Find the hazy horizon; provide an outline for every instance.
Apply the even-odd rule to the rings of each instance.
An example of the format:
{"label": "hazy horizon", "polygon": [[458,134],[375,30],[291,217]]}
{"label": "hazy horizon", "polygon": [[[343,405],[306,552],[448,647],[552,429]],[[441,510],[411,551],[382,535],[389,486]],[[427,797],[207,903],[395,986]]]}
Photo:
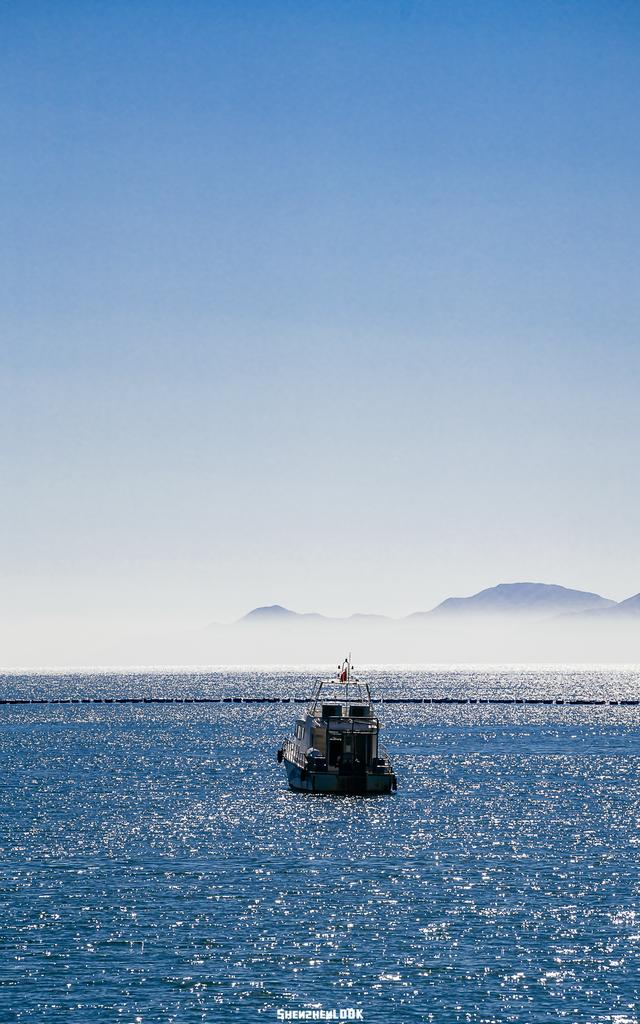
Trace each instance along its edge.
{"label": "hazy horizon", "polygon": [[45,664],[51,655],[163,651],[163,639],[270,604],[340,616],[362,611],[400,617],[505,581],[541,580],[622,600],[640,591],[636,509],[639,503],[640,296],[636,282],[640,163],[636,109],[640,86],[640,9],[625,0],[606,4],[420,2],[295,5],[269,0],[265,4],[79,5],[5,5],[0,14],[0,112],[5,142],[0,366],[3,493],[0,508],[0,663]]}
{"label": "hazy horizon", "polygon": [[29,648],[29,637],[19,634],[14,645],[4,643],[1,669],[76,668],[89,666],[114,667],[139,666],[198,667],[226,665],[295,664],[334,665],[351,651],[356,664],[583,664],[640,665],[640,616],[611,619],[605,615],[549,614],[467,613],[403,619],[343,619],[294,617],[245,620],[184,629],[157,626],[144,630],[130,625],[128,630],[92,627],[89,621],[78,634],[61,628],[55,637],[41,635],[34,654],[23,656]]}

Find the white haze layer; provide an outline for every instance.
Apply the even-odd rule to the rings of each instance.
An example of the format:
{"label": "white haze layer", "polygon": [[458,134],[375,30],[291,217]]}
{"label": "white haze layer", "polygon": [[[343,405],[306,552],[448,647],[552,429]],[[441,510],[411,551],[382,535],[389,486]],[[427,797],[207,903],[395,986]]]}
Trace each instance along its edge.
{"label": "white haze layer", "polygon": [[0,663],[4,668],[74,666],[269,664],[336,664],[351,650],[356,663],[400,663],[417,664],[440,663],[640,663],[640,615],[615,622],[605,616],[562,616],[524,621],[512,616],[473,617],[473,621],[443,617],[435,621],[374,619],[312,620],[224,625],[197,629],[172,628],[169,624],[142,632],[131,632],[114,623],[110,628],[79,628],[60,622],[55,630],[40,631],[30,644],[27,632],[20,629],[2,637]]}

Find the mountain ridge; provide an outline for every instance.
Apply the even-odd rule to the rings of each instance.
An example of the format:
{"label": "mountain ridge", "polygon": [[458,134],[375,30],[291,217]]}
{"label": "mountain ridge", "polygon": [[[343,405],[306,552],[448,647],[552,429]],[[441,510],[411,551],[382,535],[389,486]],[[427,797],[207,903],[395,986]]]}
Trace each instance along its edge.
{"label": "mountain ridge", "polygon": [[462,613],[477,612],[492,615],[499,613],[510,615],[551,615],[570,612],[580,613],[584,611],[607,608],[616,603],[593,592],[577,590],[558,585],[529,582],[520,583],[502,583],[465,598],[448,598],[427,614],[438,615],[454,615]]}
{"label": "mountain ridge", "polygon": [[[620,602],[616,602],[597,593],[567,588],[557,584],[530,582],[498,583],[467,597],[449,597],[428,611],[420,611],[398,618],[380,614],[356,612],[346,616],[328,616],[318,612],[297,612],[278,604],[255,607],[229,626],[281,625],[312,621],[324,624],[372,624],[403,623],[414,624],[421,622],[497,618],[501,616],[527,619],[576,618],[608,615],[633,616],[640,613],[640,592]],[[214,622],[211,626],[222,625]]]}

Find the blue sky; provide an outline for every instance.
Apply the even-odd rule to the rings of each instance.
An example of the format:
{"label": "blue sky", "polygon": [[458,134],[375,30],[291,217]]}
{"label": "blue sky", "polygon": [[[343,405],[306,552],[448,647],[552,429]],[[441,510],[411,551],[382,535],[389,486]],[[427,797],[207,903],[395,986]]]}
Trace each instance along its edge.
{"label": "blue sky", "polygon": [[638,338],[640,12],[633,2],[428,2],[6,3],[0,11],[3,247],[0,256],[3,616],[38,631],[53,623],[201,623],[276,601],[302,610],[407,612],[504,580],[533,579],[592,589],[620,599],[640,590],[637,532],[640,353]]}

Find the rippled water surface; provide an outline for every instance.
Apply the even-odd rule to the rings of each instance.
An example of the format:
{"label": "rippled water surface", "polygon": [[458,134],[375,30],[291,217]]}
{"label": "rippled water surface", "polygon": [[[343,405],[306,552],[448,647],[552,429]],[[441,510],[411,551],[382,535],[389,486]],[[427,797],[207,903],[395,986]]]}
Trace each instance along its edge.
{"label": "rippled water surface", "polygon": [[[398,794],[379,798],[311,796],[291,793],[274,753],[296,714],[295,705],[132,705],[0,705],[0,752],[3,795],[0,811],[0,1021],[244,1022],[277,1020],[277,1010],[360,1009],[367,1022],[605,1022],[631,1024],[640,1020],[640,708],[394,705],[383,708],[385,741],[399,779]],[[307,694],[316,675],[313,670],[1,676],[0,696]],[[639,697],[639,671],[522,669],[493,671],[374,670],[371,675],[377,694]]]}

